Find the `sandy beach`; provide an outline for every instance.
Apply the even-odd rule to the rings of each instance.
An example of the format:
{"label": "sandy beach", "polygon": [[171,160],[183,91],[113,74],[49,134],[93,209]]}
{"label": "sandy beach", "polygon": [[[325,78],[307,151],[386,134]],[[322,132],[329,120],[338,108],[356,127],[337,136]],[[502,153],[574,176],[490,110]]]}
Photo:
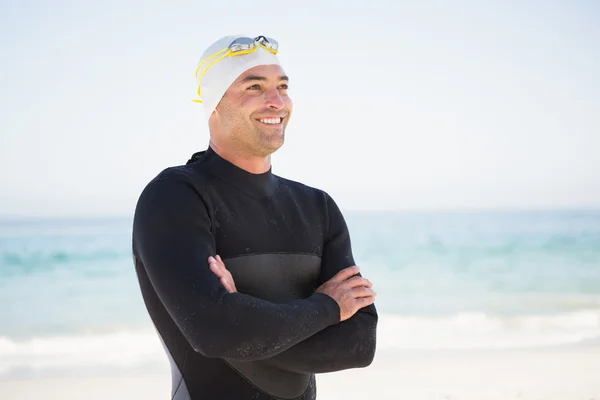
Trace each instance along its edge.
{"label": "sandy beach", "polygon": [[[600,398],[600,380],[597,375],[600,370],[600,346],[597,341],[587,344],[532,350],[411,351],[379,352],[373,364],[367,369],[351,370],[318,376],[318,399],[327,400],[377,399],[448,400],[518,399],[545,400],[591,400]],[[62,377],[0,381],[0,399],[7,400],[59,399],[66,400],[85,398],[89,400],[109,399],[116,400],[144,399],[161,400],[170,398],[170,377],[165,365],[165,371],[144,374],[130,373],[76,377]]]}

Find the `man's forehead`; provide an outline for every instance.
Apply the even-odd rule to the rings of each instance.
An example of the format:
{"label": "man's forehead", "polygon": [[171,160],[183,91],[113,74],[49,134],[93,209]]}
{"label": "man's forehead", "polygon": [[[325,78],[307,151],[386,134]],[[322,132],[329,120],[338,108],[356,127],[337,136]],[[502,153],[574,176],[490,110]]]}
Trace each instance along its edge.
{"label": "man's forehead", "polygon": [[240,84],[252,80],[289,80],[284,71],[282,67],[278,65],[260,65],[249,69],[243,73],[237,78],[236,83]]}

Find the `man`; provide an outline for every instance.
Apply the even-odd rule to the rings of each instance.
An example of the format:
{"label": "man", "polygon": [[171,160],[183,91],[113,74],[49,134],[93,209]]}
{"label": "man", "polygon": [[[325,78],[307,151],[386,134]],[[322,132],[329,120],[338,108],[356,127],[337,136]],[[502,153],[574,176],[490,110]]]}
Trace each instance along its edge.
{"label": "man", "polygon": [[371,283],[362,277],[354,263],[347,226],[337,205],[327,193],[272,174],[270,155],[283,145],[285,129],[292,113],[292,103],[288,93],[288,80],[277,56],[279,46],[275,40],[263,37],[228,36],[218,40],[206,50],[197,69],[198,91],[208,119],[210,141],[208,149],[194,154],[186,164],[165,169],[145,187],[136,206],[133,229],[133,249],[135,266],[145,304],[172,363],[172,399],[285,399],[308,400],[316,398],[315,374],[369,366],[375,354],[377,315]]}

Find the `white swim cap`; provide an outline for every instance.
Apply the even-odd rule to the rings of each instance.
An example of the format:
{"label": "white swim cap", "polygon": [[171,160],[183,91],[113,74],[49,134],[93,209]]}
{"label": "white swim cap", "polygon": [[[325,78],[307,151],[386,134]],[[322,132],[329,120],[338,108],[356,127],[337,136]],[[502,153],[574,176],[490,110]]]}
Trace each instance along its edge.
{"label": "white swim cap", "polygon": [[[201,100],[196,102],[202,102],[207,120],[211,116],[214,110],[229,87],[240,75],[249,69],[259,65],[281,65],[278,58],[274,52],[254,41],[254,37],[245,35],[229,35],[216,41],[205,50],[198,64],[196,74],[196,86]],[[229,48],[233,41],[242,38],[253,38],[245,41],[254,43],[254,49],[248,52],[243,51],[238,55],[230,55]]]}

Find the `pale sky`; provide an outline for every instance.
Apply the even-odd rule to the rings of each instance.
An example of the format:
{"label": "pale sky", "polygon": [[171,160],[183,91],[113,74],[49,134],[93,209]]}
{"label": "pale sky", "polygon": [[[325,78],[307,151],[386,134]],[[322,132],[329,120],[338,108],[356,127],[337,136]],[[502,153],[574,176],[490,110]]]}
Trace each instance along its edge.
{"label": "pale sky", "polygon": [[219,37],[237,33],[271,36],[280,41],[280,58],[290,79],[290,93],[295,105],[283,148],[273,156],[273,172],[328,191],[344,209],[569,208],[600,206],[600,3],[592,1],[303,1],[299,2],[185,1],[52,1],[0,0],[0,216],[67,215],[130,215],[144,185],[166,166],[184,163],[193,152],[207,148],[208,132],[201,106],[190,101],[195,93],[194,69],[204,49]]}

